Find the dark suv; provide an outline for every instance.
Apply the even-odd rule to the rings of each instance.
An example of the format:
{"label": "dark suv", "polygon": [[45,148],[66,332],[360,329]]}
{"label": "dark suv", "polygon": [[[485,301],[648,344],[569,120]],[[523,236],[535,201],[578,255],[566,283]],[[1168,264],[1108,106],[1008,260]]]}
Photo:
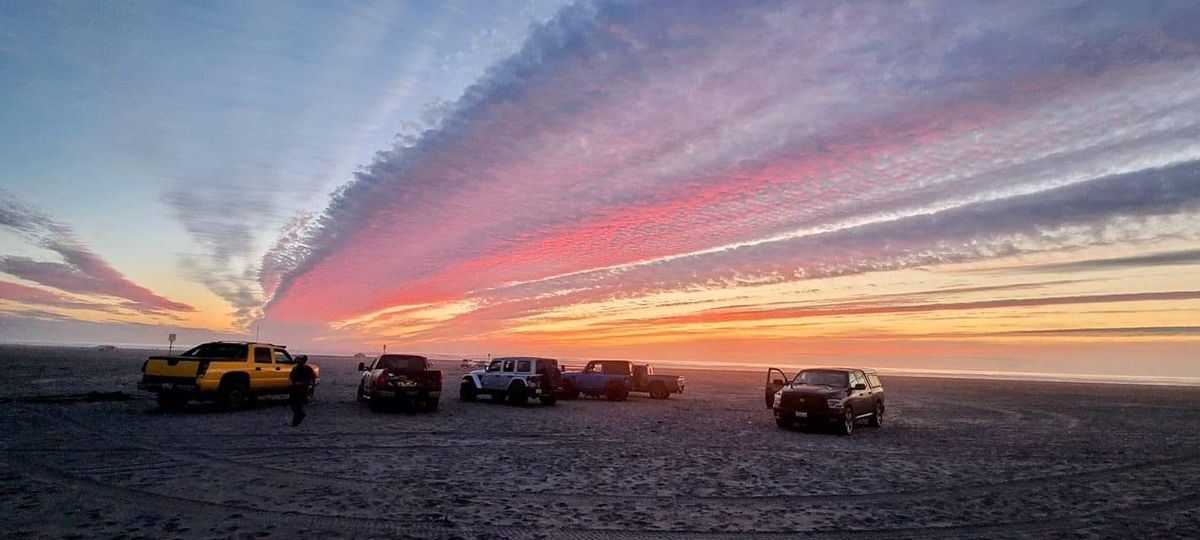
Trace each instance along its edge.
{"label": "dark suv", "polygon": [[787,429],[799,424],[818,425],[833,425],[841,434],[851,435],[857,420],[867,419],[870,425],[878,427],[883,424],[885,411],[884,390],[877,372],[871,369],[845,368],[819,368],[802,370],[791,380],[780,369],[770,368],[768,372],[765,394],[766,405],[773,409],[776,422],[779,427]]}

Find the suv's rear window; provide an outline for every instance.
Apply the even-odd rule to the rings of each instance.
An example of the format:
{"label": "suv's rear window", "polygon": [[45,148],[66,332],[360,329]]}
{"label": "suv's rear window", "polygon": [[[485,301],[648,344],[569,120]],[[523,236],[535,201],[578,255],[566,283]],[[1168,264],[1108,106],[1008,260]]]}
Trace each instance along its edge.
{"label": "suv's rear window", "polygon": [[427,361],[425,357],[404,355],[384,355],[380,357],[376,368],[380,368],[399,371],[421,371],[425,369]]}
{"label": "suv's rear window", "polygon": [[184,357],[202,358],[212,360],[218,360],[241,361],[245,360],[247,356],[248,346],[241,344],[211,343],[199,345],[180,355]]}
{"label": "suv's rear window", "polygon": [[839,371],[804,370],[800,372],[795,379],[794,384],[802,385],[806,384],[811,385],[821,385],[845,388],[849,386],[848,381],[848,373]]}

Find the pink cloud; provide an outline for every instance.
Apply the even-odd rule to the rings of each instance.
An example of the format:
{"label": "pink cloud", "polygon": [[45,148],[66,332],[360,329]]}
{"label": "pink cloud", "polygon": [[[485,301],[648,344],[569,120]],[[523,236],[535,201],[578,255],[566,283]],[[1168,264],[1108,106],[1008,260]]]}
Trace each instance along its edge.
{"label": "pink cloud", "polygon": [[[1181,210],[1151,197],[1143,206],[1111,206],[1093,190],[1070,188],[1186,163],[1195,157],[1194,135],[1200,125],[1197,60],[1186,48],[1156,54],[1138,29],[1118,30],[1053,10],[936,6],[897,11],[894,6],[858,5],[851,16],[836,7],[806,8],[748,5],[734,11],[650,5],[570,11],[535,34],[526,50],[469,91],[440,126],[415,143],[386,153],[339,194],[311,232],[284,243],[263,281],[274,294],[268,309],[273,320],[311,323],[344,319],[395,306],[477,299],[481,310],[447,322],[492,321],[557,305],[677,288],[736,285],[743,280],[789,280],[989,257],[1023,250],[1009,236],[1072,225],[1090,227],[1119,215],[1150,215]],[[1102,44],[1086,63],[1069,43]],[[1036,193],[1067,207],[1060,213],[1035,203]],[[1138,186],[1139,178],[1124,179],[1121,187]]]}

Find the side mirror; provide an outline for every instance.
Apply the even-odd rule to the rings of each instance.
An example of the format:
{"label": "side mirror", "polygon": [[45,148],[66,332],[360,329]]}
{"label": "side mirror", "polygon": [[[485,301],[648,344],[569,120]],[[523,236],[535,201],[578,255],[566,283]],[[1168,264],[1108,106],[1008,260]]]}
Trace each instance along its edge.
{"label": "side mirror", "polygon": [[866,385],[862,383],[858,383],[854,385],[853,389],[856,390],[864,390],[866,389]]}
{"label": "side mirror", "polygon": [[306,355],[297,355],[294,359],[294,360],[307,362],[308,360],[308,356]]}
{"label": "side mirror", "polygon": [[777,386],[785,386],[786,384],[784,380],[782,379],[773,379],[772,381],[772,385]]}
{"label": "side mirror", "polygon": [[361,372],[361,371],[365,371],[366,369],[365,363],[361,362],[358,365],[357,370]]}

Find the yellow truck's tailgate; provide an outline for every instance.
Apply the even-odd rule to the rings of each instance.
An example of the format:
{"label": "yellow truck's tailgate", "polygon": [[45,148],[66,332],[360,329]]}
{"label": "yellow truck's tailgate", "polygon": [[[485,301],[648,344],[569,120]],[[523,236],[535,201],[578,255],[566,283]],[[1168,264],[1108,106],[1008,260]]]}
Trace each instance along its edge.
{"label": "yellow truck's tailgate", "polygon": [[146,363],[143,372],[143,376],[160,377],[183,377],[193,378],[197,376],[200,360],[190,359],[168,358],[152,357]]}

